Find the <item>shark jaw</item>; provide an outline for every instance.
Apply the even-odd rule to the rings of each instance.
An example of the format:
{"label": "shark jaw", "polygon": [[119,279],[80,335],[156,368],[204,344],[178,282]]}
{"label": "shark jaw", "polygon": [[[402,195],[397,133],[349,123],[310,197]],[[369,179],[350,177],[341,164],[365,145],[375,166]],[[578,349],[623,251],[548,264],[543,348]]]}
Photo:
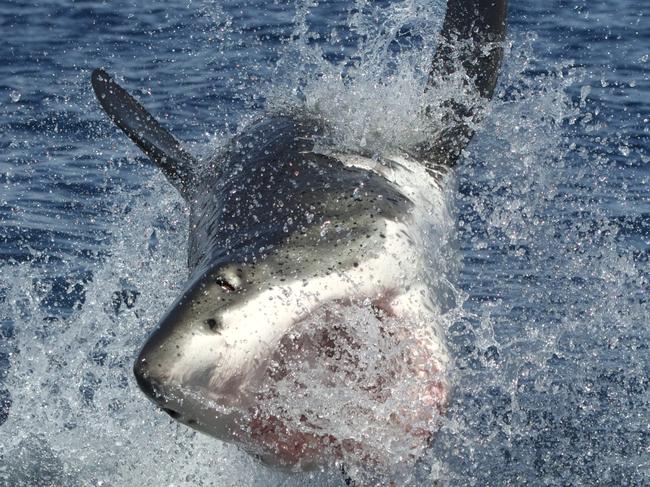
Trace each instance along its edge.
{"label": "shark jaw", "polygon": [[[308,470],[337,462],[385,465],[395,458],[417,458],[422,454],[435,430],[449,392],[444,372],[449,358],[436,328],[439,311],[432,303],[427,286],[416,278],[421,263],[405,225],[387,221],[381,252],[369,252],[367,259],[340,271],[300,277],[283,267],[283,278],[278,278],[271,258],[257,264],[254,270],[242,264],[219,264],[195,277],[144,346],[133,368],[139,385],[152,401],[180,422],[224,441],[236,444],[269,465],[285,470]],[[387,456],[386,443],[394,445]]]}
{"label": "shark jaw", "polygon": [[386,290],[373,300],[359,297],[324,302],[290,326],[272,347],[261,345],[253,358],[225,376],[218,366],[196,368],[194,372],[173,376],[156,375],[145,349],[134,366],[139,385],[155,403],[176,420],[190,427],[227,442],[234,443],[269,466],[284,470],[309,470],[339,463],[371,465],[387,469],[398,458],[403,462],[414,461],[423,454],[439,425],[449,394],[445,371],[448,359],[443,345],[431,326],[431,315],[403,311],[403,304],[413,305],[412,296],[396,296],[393,290]]}

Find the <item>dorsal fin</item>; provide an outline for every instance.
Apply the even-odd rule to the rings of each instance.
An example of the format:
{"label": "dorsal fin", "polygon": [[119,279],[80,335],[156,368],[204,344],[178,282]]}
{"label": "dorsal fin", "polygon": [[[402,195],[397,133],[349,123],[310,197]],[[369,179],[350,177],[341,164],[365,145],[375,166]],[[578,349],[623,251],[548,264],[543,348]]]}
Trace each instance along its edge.
{"label": "dorsal fin", "polygon": [[492,97],[496,85],[503,56],[503,43],[506,31],[507,0],[449,0],[437,48],[429,75],[429,85],[435,87],[448,82],[459,69],[463,69],[465,76],[460,99],[452,99],[442,100],[436,110],[443,110],[435,116],[441,116],[444,127],[427,146],[422,148],[432,162],[452,166],[471,139],[474,132],[473,126],[480,120],[484,107]]}
{"label": "dorsal fin", "polygon": [[147,110],[112,79],[107,72],[101,69],[95,69],[92,73],[91,80],[94,91],[102,107],[114,123],[130,137],[152,161],[161,168],[168,179],[186,199],[192,186],[197,164],[196,160],[182,148],[180,144],[166,129],[161,126]]}

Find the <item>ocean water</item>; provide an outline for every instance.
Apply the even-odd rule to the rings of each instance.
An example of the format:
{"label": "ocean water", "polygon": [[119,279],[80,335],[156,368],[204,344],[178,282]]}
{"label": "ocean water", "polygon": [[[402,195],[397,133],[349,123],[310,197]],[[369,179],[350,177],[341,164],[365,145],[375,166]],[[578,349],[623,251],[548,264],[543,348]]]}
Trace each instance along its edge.
{"label": "ocean water", "polygon": [[[427,64],[444,11],[444,2],[415,1],[159,1],[51,1],[32,4],[5,0],[0,6],[0,302],[0,485],[122,486],[135,485],[344,485],[340,472],[286,474],[270,471],[235,448],[189,430],[157,411],[138,390],[130,369],[135,354],[184,281],[187,210],[178,194],[101,112],[89,85],[89,72],[100,65],[111,71],[196,154],[208,156],[267,106],[303,106],[338,126],[341,145],[394,144],[414,137],[412,121],[420,109]],[[650,485],[650,154],[650,8],[644,0],[521,2],[511,4],[505,64],[489,115],[457,166],[454,302],[446,316],[444,333],[453,359],[451,404],[429,452],[403,482],[412,485]]]}

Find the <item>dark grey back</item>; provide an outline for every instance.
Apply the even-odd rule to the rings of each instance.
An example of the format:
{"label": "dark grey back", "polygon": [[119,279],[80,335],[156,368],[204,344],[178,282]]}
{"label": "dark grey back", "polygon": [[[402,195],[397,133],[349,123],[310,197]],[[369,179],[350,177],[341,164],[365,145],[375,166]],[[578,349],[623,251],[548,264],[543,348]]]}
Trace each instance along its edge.
{"label": "dark grey back", "polygon": [[213,174],[203,178],[191,203],[191,225],[189,255],[189,266],[191,270],[219,261],[253,261],[260,256],[272,253],[291,240],[296,247],[301,240],[306,247],[333,246],[338,239],[352,242],[381,232],[384,219],[398,221],[408,213],[411,203],[392,183],[374,172],[347,166],[335,158],[314,152],[315,140],[323,136],[323,130],[315,123],[281,116],[265,119],[247,128],[243,134],[232,141],[225,153],[215,162]]}

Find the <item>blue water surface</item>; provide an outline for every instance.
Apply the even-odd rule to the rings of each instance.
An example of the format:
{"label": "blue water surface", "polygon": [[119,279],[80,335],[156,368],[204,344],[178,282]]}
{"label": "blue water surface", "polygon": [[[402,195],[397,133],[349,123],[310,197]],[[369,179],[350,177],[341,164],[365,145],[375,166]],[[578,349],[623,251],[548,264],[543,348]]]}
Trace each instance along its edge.
{"label": "blue water surface", "polygon": [[[184,209],[169,185],[101,112],[88,83],[91,69],[102,66],[114,74],[196,154],[208,154],[235,132],[240,121],[264,110],[267,95],[274,86],[300,87],[311,66],[303,62],[303,72],[287,69],[286,54],[300,41],[322,50],[322,60],[352,70],[364,35],[350,26],[351,15],[364,12],[363,3],[339,0],[318,3],[285,1],[49,1],[34,3],[4,0],[0,5],[0,463],[0,485],[134,485],[136,467],[121,468],[123,457],[142,456],[138,464],[180,462],[158,473],[169,485],[286,485],[286,476],[266,477],[262,465],[241,463],[254,472],[219,472],[218,457],[206,468],[192,467],[210,447],[177,438],[154,456],[129,448],[128,407],[119,390],[136,391],[128,360],[137,350],[139,337],[120,343],[120,315],[137,314],[144,335],[163,309],[140,298],[142,281],[159,279],[163,303],[175,285],[153,265],[168,257],[182,273],[183,249],[156,254],[158,247],[182,245]],[[615,0],[606,2],[521,0],[510,4],[508,50],[493,109],[458,166],[458,302],[446,334],[455,365],[454,392],[447,420],[432,446],[430,462],[437,485],[650,485],[650,265],[650,5],[644,0]],[[94,466],[82,453],[93,450],[93,436],[83,418],[86,410],[116,424],[103,464]],[[119,227],[145,228],[141,251],[126,242]],[[94,328],[103,319],[93,306],[114,318],[115,330]],[[422,40],[409,35],[408,24],[403,30],[403,46],[422,47]],[[60,440],[63,430],[87,446],[69,456],[74,440]],[[64,352],[58,338],[76,327],[75,337]],[[299,32],[296,19],[304,12],[310,35]],[[97,396],[107,391],[115,395],[104,411]],[[64,398],[71,409],[64,418],[55,412]],[[334,475],[315,481],[341,485],[344,477]],[[76,354],[84,358],[73,371],[65,361]],[[132,251],[135,261],[130,270],[119,262]],[[100,280],[112,269],[115,281]],[[60,392],[72,381],[72,394]]]}

